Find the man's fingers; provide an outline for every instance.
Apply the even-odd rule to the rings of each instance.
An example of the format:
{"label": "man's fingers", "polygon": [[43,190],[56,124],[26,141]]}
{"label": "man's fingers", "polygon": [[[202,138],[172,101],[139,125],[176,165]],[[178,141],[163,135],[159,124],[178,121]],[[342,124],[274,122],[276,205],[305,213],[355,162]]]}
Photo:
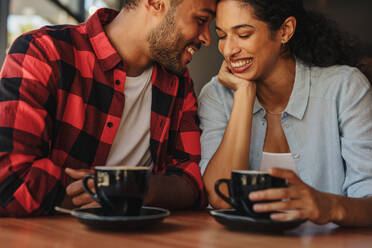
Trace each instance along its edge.
{"label": "man's fingers", "polygon": [[[82,185],[82,180],[78,180],[74,182],[73,182],[66,187],[66,192],[69,196],[73,196],[72,197],[82,193],[85,192]],[[90,188],[92,192],[95,193],[94,182],[93,180],[88,180],[88,184],[89,190]]]}
{"label": "man's fingers", "polygon": [[77,180],[79,181],[75,181],[70,184],[66,187],[66,193],[70,196],[75,196],[84,192],[84,189],[82,187],[82,180]]}
{"label": "man's fingers", "polygon": [[90,174],[94,173],[93,172],[92,170],[75,170],[70,168],[66,168],[65,170],[66,174],[70,176],[71,178],[76,179],[82,179],[85,175]]}
{"label": "man's fingers", "polygon": [[81,208],[90,208],[97,207],[101,207],[99,203],[94,201],[94,202],[89,203],[81,206]]}
{"label": "man's fingers", "polygon": [[90,195],[86,193],[83,193],[77,196],[72,198],[72,201],[75,206],[80,206],[85,205],[96,201],[90,196]]}

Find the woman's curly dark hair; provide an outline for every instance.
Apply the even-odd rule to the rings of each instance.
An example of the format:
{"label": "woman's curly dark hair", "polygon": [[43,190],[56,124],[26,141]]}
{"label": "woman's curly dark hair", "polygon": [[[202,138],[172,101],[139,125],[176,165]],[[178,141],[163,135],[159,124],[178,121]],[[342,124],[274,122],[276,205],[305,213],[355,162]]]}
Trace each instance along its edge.
{"label": "woman's curly dark hair", "polygon": [[239,0],[242,2],[249,4],[254,10],[256,17],[267,24],[272,33],[277,32],[286,19],[291,16],[295,17],[297,21],[296,32],[288,44],[291,54],[300,59],[308,65],[324,67],[335,65],[344,65],[357,66],[359,59],[360,59],[356,48],[357,41],[346,33],[340,31],[335,23],[318,13],[305,10],[302,0]]}

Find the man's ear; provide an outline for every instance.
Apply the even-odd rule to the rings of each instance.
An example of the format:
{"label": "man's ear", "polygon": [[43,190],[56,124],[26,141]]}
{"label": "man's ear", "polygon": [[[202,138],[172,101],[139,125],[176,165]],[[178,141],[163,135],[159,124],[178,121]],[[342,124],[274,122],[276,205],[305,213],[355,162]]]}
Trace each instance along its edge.
{"label": "man's ear", "polygon": [[297,22],[295,17],[291,16],[292,17],[288,17],[283,23],[281,27],[281,34],[280,32],[281,37],[280,37],[283,44],[287,43],[291,39],[295,32]]}
{"label": "man's ear", "polygon": [[164,0],[145,0],[145,4],[147,9],[152,13],[158,15],[166,12],[166,6]]}

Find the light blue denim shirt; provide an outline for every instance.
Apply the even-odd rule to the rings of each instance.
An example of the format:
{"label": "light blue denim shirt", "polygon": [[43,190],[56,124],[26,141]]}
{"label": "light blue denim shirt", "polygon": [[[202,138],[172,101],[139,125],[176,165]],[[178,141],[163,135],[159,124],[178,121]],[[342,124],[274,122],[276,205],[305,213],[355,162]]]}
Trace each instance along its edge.
{"label": "light blue denim shirt", "polygon": [[[310,67],[297,60],[296,65],[296,73],[294,87],[287,106],[281,117],[281,123],[300,177],[304,182],[320,191],[343,195],[350,197],[361,197],[372,196],[372,93],[370,84],[366,78],[358,69],[346,66],[335,66],[324,68]],[[199,116],[201,121],[202,137],[201,135],[202,155],[200,165],[203,175],[209,161],[218,148],[222,138],[232,110],[234,92],[219,83],[216,76],[203,89],[199,97]],[[264,109],[256,99],[253,112],[253,117],[250,154],[250,169],[258,170],[260,165],[267,126]]]}

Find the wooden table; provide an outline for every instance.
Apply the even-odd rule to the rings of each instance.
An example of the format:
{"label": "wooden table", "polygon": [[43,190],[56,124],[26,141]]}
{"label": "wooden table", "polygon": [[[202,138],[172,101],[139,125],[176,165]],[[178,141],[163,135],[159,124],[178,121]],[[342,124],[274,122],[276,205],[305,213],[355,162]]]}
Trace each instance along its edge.
{"label": "wooden table", "polygon": [[308,222],[293,230],[280,234],[263,234],[244,231],[231,231],[215,221],[206,211],[174,212],[160,224],[151,229],[145,231],[115,232],[96,231],[89,229],[75,218],[68,216],[58,216],[20,219],[12,218],[0,218],[0,248],[7,248],[48,247],[59,248],[85,247],[94,248],[117,248],[126,247],[130,248],[141,247],[201,247],[223,247],[230,248],[234,247],[259,248],[271,247],[276,248],[302,247],[351,248],[372,247],[372,228],[341,228],[333,224],[318,226]]}

